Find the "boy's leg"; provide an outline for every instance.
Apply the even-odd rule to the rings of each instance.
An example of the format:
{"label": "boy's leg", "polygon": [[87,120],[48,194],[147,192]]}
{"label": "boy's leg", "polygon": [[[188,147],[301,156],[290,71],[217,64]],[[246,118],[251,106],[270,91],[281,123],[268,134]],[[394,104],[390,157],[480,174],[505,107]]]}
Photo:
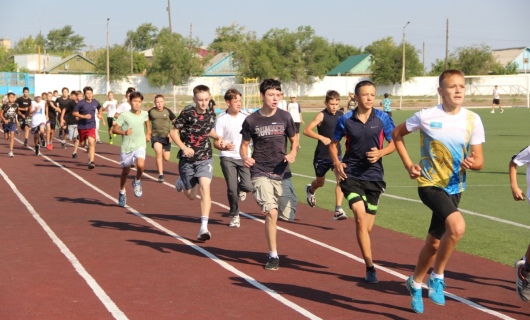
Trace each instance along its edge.
{"label": "boy's leg", "polygon": [[364,201],[361,200],[354,203],[351,206],[355,218],[356,230],[356,235],[359,246],[361,250],[366,267],[372,267],[373,265],[371,246],[370,233],[372,229],[375,219],[375,215],[369,214],[366,212],[365,205]]}
{"label": "boy's leg", "polygon": [[13,151],[14,145],[15,133],[14,131],[10,131],[9,134],[9,147],[11,152]]}
{"label": "boy's leg", "polygon": [[210,190],[211,182],[211,178],[203,177],[201,177],[197,180],[199,180],[199,184],[201,199],[200,198],[201,212],[201,217],[209,217],[211,208],[211,197]]}
{"label": "boy's leg", "polygon": [[233,216],[239,214],[239,207],[238,200],[239,196],[238,191],[238,173],[237,166],[233,159],[228,157],[220,157],[220,163],[223,175],[225,179],[227,187],[227,196],[229,204],[229,213]]}
{"label": "boy's leg", "polygon": [[465,222],[463,216],[458,211],[451,214],[447,217],[445,222],[446,230],[440,241],[433,268],[433,272],[440,275],[444,274],[445,267],[454,249],[459,241],[465,233]]}
{"label": "boy's leg", "polygon": [[421,250],[419,255],[415,269],[413,275],[413,280],[418,283],[422,283],[433,263],[439,246],[440,240],[436,238],[432,235],[428,234],[425,241],[424,245]]}
{"label": "boy's leg", "polygon": [[122,167],[122,171],[120,177],[120,190],[124,192],[125,192],[125,186],[128,175],[130,171],[130,165],[128,166]]}
{"label": "boy's leg", "polygon": [[162,175],[163,173],[163,147],[161,143],[159,142],[154,142],[153,147],[156,157],[156,165],[159,175]]}
{"label": "boy's leg", "polygon": [[265,225],[265,234],[268,247],[269,251],[272,252],[277,252],[277,226],[278,210],[276,209],[271,209],[267,214],[266,212]]}
{"label": "boy's leg", "polygon": [[136,180],[139,181],[141,180],[144,170],[145,166],[145,158],[138,157],[136,161]]}

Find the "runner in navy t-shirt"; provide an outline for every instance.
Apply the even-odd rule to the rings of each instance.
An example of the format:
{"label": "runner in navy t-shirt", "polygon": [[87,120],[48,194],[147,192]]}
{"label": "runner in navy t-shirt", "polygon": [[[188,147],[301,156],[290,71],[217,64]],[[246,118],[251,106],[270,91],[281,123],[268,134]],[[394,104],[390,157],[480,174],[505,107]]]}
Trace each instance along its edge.
{"label": "runner in navy t-shirt", "polygon": [[[96,134],[96,121],[98,121],[102,118],[101,111],[101,107],[98,101],[93,98],[93,91],[91,87],[84,87],[83,92],[85,99],[80,101],[75,107],[72,115],[79,118],[78,123],[79,138],[81,147],[84,147],[88,140],[88,148],[89,160],[88,169],[94,169],[95,167],[94,161]],[[97,118],[93,116],[96,112],[97,109]]]}

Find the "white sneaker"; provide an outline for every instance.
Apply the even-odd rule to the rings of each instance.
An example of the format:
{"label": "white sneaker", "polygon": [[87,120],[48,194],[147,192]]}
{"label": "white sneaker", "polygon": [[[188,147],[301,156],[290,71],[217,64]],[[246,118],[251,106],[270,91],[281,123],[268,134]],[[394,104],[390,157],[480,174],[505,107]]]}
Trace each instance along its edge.
{"label": "white sneaker", "polygon": [[347,215],[346,214],[342,208],[340,208],[335,211],[334,220],[343,220],[347,219]]}
{"label": "white sneaker", "polygon": [[201,226],[198,236],[197,235],[197,240],[203,241],[210,240],[211,238],[211,233],[208,231],[207,227],[203,227]]}
{"label": "white sneaker", "polygon": [[178,192],[182,192],[184,189],[184,184],[180,178],[179,178],[176,183],[175,185],[176,189]]}
{"label": "white sneaker", "polygon": [[308,184],[306,187],[306,198],[308,205],[312,206],[310,207],[315,207],[316,205],[316,196],[310,192],[311,184]]}
{"label": "white sneaker", "polygon": [[504,111],[504,109],[501,109],[500,111],[501,115]]}
{"label": "white sneaker", "polygon": [[12,151],[11,150],[8,154],[9,157],[14,157],[14,155]]}
{"label": "white sneaker", "polygon": [[231,219],[229,225],[229,227],[235,228],[239,228],[240,226],[240,216],[238,215],[234,215]]}
{"label": "white sneaker", "polygon": [[238,196],[240,201],[245,201],[246,197],[247,193],[246,195],[246,192],[242,191],[239,191]]}
{"label": "white sneaker", "polygon": [[496,112],[493,110],[490,112],[493,114]]}

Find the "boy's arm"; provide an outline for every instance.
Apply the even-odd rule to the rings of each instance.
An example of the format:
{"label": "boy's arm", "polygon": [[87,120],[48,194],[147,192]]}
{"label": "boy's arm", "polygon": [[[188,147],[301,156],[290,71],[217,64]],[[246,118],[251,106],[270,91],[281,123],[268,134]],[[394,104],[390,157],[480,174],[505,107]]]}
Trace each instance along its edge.
{"label": "boy's arm", "polygon": [[388,142],[388,144],[383,149],[379,149],[376,147],[372,147],[370,151],[366,153],[367,158],[370,163],[374,163],[378,161],[381,158],[389,154],[393,153],[396,149],[395,145],[393,140],[392,140]]}
{"label": "boy's arm", "polygon": [[213,139],[215,144],[216,141],[221,148],[225,148],[226,144],[226,143],[222,138],[222,137],[217,134],[214,129],[211,129],[210,134],[209,132],[209,137]]}
{"label": "boy's arm", "polygon": [[4,110],[2,109],[0,109],[0,119],[5,123],[7,123],[7,121],[4,117]]}
{"label": "boy's arm", "polygon": [[338,156],[338,149],[339,141],[332,140],[328,147],[329,149],[330,156],[333,163],[336,171],[337,177],[339,180],[343,180],[347,178],[347,176],[344,171],[344,169],[346,165],[340,161],[340,160]]}
{"label": "boy's arm", "polygon": [[146,137],[146,141],[149,142],[151,139],[151,127],[150,123],[149,118],[145,121],[146,135],[145,133]]}
{"label": "boy's arm", "polygon": [[509,176],[511,189],[513,197],[515,201],[521,201],[526,199],[525,195],[523,192],[519,187],[517,181],[517,165],[512,159],[509,164]]}
{"label": "boy's arm", "polygon": [[471,145],[470,149],[471,153],[463,160],[460,167],[465,170],[469,169],[474,170],[480,170],[482,169],[484,164],[484,160],[482,148],[482,144],[477,144],[479,145]]}
{"label": "boy's arm", "polygon": [[323,113],[319,112],[315,117],[304,129],[303,133],[304,135],[317,140],[321,141],[324,145],[328,145],[331,143],[331,139],[327,137],[325,137],[313,131],[314,128],[322,123],[323,119]]}
{"label": "boy's arm", "polygon": [[244,166],[248,168],[254,165],[255,163],[255,159],[251,157],[249,157],[248,153],[250,141],[242,140],[239,152],[244,164]]}
{"label": "boy's arm", "polygon": [[421,175],[421,168],[418,164],[414,164],[411,159],[405,146],[404,140],[404,136],[410,133],[407,129],[405,123],[403,122],[394,129],[392,133],[392,140],[405,168],[409,174],[410,179],[418,179]]}
{"label": "boy's arm", "polygon": [[172,128],[170,132],[170,137],[181,150],[184,156],[186,157],[190,157],[194,155],[194,150],[191,148],[186,146],[183,142],[180,137],[180,133],[179,129],[175,128]]}
{"label": "boy's arm", "polygon": [[286,154],[284,158],[286,162],[290,163],[294,163],[295,161],[299,145],[299,140],[296,136],[290,137],[289,136],[290,146],[291,144],[290,152],[287,154]]}

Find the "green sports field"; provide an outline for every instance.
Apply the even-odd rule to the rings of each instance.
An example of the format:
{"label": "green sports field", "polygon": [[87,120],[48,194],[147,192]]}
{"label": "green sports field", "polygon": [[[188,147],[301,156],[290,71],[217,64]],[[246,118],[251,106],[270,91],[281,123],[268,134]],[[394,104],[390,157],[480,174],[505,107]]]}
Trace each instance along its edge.
{"label": "green sports field", "polygon": [[[457,247],[458,250],[510,265],[523,255],[530,241],[530,205],[526,202],[515,202],[511,195],[508,173],[508,164],[513,155],[530,144],[530,110],[525,108],[507,108],[503,114],[491,114],[489,108],[473,109],[481,116],[486,132],[486,142],[484,146],[485,166],[481,172],[467,172],[467,189],[463,194],[460,206],[466,221],[466,234]],[[430,220],[430,211],[418,201],[416,181],[410,180],[396,152],[384,158],[385,178],[387,185],[386,194],[381,198],[376,221],[377,225],[419,238],[425,237]],[[313,175],[312,159],[316,141],[301,135],[301,148],[292,169],[294,174],[293,181],[300,204],[305,204],[305,185],[311,182]],[[334,182],[327,182],[325,186],[317,191],[317,206],[330,210],[329,219],[332,219],[334,206]],[[419,133],[414,133],[406,136],[406,143],[412,159],[419,159]],[[393,111],[394,120],[397,125],[413,114],[413,110]],[[519,168],[518,179],[520,188],[526,191],[525,168]],[[305,214],[311,214],[311,208],[305,205],[299,207],[297,217],[302,220]],[[305,112],[303,116],[306,123],[310,122],[316,113]],[[223,177],[217,160],[214,172],[216,176]],[[172,161],[176,161],[175,157],[177,148],[173,148]],[[335,179],[330,171],[327,177],[330,181]],[[107,134],[100,134],[104,142],[107,138]],[[152,149],[148,147],[148,153],[153,156]],[[107,128],[100,126],[100,131]],[[119,145],[119,138],[114,142]]]}

